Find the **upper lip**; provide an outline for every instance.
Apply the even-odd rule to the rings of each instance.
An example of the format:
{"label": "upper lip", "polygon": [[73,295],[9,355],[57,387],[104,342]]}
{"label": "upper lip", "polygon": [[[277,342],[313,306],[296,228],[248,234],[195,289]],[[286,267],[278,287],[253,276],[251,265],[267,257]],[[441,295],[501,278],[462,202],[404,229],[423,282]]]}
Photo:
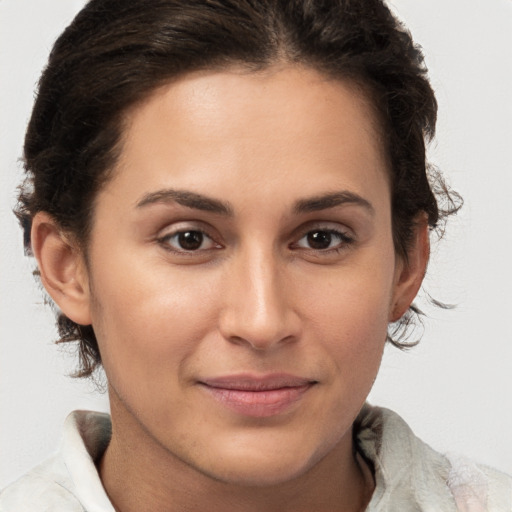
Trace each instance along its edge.
{"label": "upper lip", "polygon": [[249,374],[240,374],[201,379],[199,383],[215,388],[246,391],[258,391],[307,386],[316,382],[310,379],[289,374],[283,373],[278,374],[257,375]]}

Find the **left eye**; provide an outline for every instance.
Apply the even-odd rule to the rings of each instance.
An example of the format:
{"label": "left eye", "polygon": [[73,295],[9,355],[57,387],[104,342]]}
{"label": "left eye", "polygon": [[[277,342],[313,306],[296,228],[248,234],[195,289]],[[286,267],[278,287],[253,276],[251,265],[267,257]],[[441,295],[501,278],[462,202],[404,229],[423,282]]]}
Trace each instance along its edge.
{"label": "left eye", "polygon": [[339,248],[343,245],[348,245],[352,240],[349,236],[339,231],[329,229],[323,230],[311,230],[297,242],[297,246],[303,248],[317,250],[326,250]]}
{"label": "left eye", "polygon": [[170,246],[171,249],[178,252],[191,252],[201,250],[211,249],[219,246],[209,236],[201,231],[195,230],[185,230],[164,236],[159,241],[167,246]]}

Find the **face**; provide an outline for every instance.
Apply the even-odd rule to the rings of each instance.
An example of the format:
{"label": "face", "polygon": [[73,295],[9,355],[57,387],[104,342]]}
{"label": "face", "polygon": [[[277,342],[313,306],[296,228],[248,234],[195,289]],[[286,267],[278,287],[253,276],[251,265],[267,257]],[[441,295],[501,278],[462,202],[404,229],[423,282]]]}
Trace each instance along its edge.
{"label": "face", "polygon": [[389,175],[371,109],[360,92],[346,83],[329,80],[309,69],[286,68],[246,74],[236,70],[193,74],[161,89],[127,115],[124,145],[114,175],[97,196],[89,253],[87,276],[90,312],[110,386],[114,423],[118,415],[134,422],[169,455],[206,474],[225,481],[267,483],[299,476],[342,446],[350,446],[351,426],[376,377],[394,304],[400,299],[401,265],[396,259],[392,241]]}

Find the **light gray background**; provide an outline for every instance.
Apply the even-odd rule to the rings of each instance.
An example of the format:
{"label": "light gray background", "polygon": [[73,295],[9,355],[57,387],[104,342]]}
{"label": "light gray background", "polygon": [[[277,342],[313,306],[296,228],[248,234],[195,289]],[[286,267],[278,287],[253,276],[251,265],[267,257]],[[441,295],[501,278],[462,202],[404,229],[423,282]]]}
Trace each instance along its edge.
{"label": "light gray background", "polygon": [[[457,220],[449,224],[446,239],[435,245],[426,283],[427,290],[437,299],[458,304],[456,311],[430,310],[422,343],[406,355],[388,346],[379,377],[369,399],[374,403],[393,408],[407,420],[417,434],[439,451],[456,451],[512,474],[512,338],[510,318],[512,313],[512,211],[512,0],[394,0],[392,4],[424,49],[440,108],[437,140],[430,149],[430,158],[445,172],[454,188],[464,196],[466,203]],[[68,412],[77,408],[108,410],[107,396],[95,393],[93,385],[65,377],[74,368],[73,357],[51,343],[55,336],[53,317],[31,275],[33,263],[23,256],[21,233],[11,212],[21,174],[19,160],[25,126],[31,109],[34,87],[53,41],[83,4],[83,0],[0,0],[0,415],[0,488],[49,455],[58,446],[62,421]]]}

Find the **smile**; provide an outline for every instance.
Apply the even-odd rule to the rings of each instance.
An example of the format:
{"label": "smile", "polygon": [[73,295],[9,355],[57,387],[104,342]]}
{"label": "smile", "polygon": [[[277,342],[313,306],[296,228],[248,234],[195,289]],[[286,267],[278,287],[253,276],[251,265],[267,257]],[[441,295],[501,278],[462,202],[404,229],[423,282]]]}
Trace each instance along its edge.
{"label": "smile", "polygon": [[262,377],[257,377],[246,375],[238,375],[202,380],[200,383],[207,392],[218,402],[241,415],[260,418],[274,416],[284,412],[301,399],[304,395],[316,382],[304,378],[283,374],[275,374]]}

